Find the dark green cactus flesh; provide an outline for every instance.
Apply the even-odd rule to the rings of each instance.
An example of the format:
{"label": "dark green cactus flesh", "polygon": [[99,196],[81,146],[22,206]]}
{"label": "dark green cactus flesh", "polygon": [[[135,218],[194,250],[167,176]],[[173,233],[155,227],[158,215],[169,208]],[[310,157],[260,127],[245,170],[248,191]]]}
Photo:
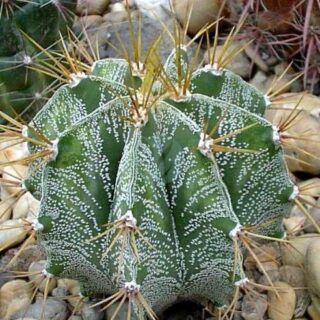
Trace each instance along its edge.
{"label": "dark green cactus flesh", "polygon": [[26,109],[36,110],[46,102],[48,97],[52,94],[52,85],[53,78],[41,72],[36,72],[37,62],[48,58],[32,41],[36,42],[40,46],[45,49],[55,50],[60,36],[66,33],[68,25],[71,21],[70,14],[74,9],[76,1],[72,0],[40,0],[24,1],[10,0],[7,4],[1,2],[0,27],[0,100],[1,110],[12,116],[16,116],[25,112]]}
{"label": "dark green cactus flesh", "polygon": [[[99,61],[94,65],[90,75],[75,77],[74,83],[61,87],[33,120],[31,124],[52,142],[50,158],[38,174],[31,176],[26,184],[41,200],[39,219],[39,238],[48,255],[47,272],[60,277],[69,277],[80,281],[83,294],[88,296],[109,295],[124,292],[141,318],[148,307],[158,313],[180,299],[203,303],[208,300],[220,306],[226,304],[235,287],[246,277],[235,253],[234,241],[238,241],[238,233],[246,228],[254,228],[254,232],[264,235],[282,237],[282,218],[288,213],[296,189],[290,180],[276,130],[262,116],[269,102],[262,94],[229,71],[208,67],[195,71],[190,78],[190,85],[184,95],[176,95],[166,84],[155,81],[149,91],[144,90],[151,78],[147,74],[133,78],[128,63],[123,60],[108,59]],[[167,81],[179,88],[175,50],[165,65]],[[188,60],[181,61],[181,74],[188,72]],[[30,144],[29,150],[34,153],[38,148]],[[138,83],[142,84],[138,89],[132,89]]]}

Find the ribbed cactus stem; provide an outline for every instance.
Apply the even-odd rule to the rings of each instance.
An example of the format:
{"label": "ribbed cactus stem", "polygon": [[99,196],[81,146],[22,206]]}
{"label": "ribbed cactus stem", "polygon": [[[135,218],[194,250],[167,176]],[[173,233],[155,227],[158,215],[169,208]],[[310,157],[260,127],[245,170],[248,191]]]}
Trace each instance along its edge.
{"label": "ribbed cactus stem", "polygon": [[[191,72],[185,49],[174,50],[161,70],[155,70],[153,62],[144,61],[143,75],[133,72],[134,66],[123,60],[111,59],[96,61],[89,74],[74,75],[73,82],[60,88],[31,122],[28,132],[30,154],[46,151],[46,160],[40,159],[30,162],[30,172],[38,171],[27,178],[25,184],[40,201],[39,226],[34,228],[48,256],[47,272],[56,276],[78,279],[81,283],[81,291],[85,296],[105,295],[106,299],[95,305],[108,305],[118,302],[121,307],[127,299],[129,303],[128,316],[148,317],[155,319],[155,315],[178,301],[185,300],[204,304],[209,300],[218,306],[226,305],[234,290],[248,283],[242,265],[243,249],[247,247],[247,230],[252,230],[266,237],[283,237],[282,220],[289,211],[298,192],[290,179],[284,159],[279,131],[262,117],[267,106],[265,96],[227,70],[208,67]],[[32,144],[37,135],[33,130],[50,143]]]}

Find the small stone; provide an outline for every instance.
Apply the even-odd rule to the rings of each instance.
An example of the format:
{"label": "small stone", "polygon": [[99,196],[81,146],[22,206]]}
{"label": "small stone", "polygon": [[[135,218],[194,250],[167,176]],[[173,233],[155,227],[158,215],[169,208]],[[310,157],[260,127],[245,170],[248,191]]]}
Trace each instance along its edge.
{"label": "small stone", "polygon": [[[315,223],[319,226],[320,226],[320,209],[316,207],[311,207],[309,211],[311,216],[314,220]],[[317,231],[315,225],[308,220],[306,220],[306,224],[305,231],[308,233],[316,233]],[[316,203],[317,206],[320,206],[320,198],[319,198]]]}
{"label": "small stone", "polygon": [[[167,15],[170,10],[169,0],[134,0],[135,5],[138,7],[139,11],[146,15],[147,15],[154,20],[159,20],[161,21],[165,20]],[[189,1],[191,0],[186,0]]]}
{"label": "small stone", "polygon": [[281,266],[279,270],[280,274],[281,280],[289,284],[293,287],[305,287],[306,285],[306,281],[303,269],[299,267],[288,265],[284,265],[286,266]]}
{"label": "small stone", "polygon": [[271,285],[269,279],[270,279],[272,283],[276,282],[280,280],[280,275],[279,270],[270,270],[266,272],[268,276],[268,279],[267,276],[265,274],[261,275],[258,280],[258,283],[265,286],[269,286]]}
{"label": "small stone", "polygon": [[[0,288],[6,283],[11,281],[12,277],[12,273],[8,272],[0,271]],[[0,269],[1,271],[1,267]]]}
{"label": "small stone", "polygon": [[74,29],[78,31],[82,31],[83,29],[88,30],[97,30],[99,27],[103,22],[103,18],[99,15],[91,15],[87,16],[79,17],[75,20],[73,27]]}
{"label": "small stone", "polygon": [[111,11],[111,12],[115,13],[116,12],[126,12],[126,8],[124,4],[125,3],[117,2],[115,3],[110,5]]}
{"label": "small stone", "polygon": [[259,268],[258,269],[261,273],[266,272],[273,270],[278,270],[280,263],[276,260],[280,257],[280,252],[278,244],[274,243],[269,243],[271,244],[260,246],[260,250],[254,250],[257,257],[260,263],[258,264],[256,260],[252,255],[248,255],[248,256],[245,260],[245,265],[247,269],[251,269],[247,266],[251,265],[255,268]]}
{"label": "small stone", "polygon": [[0,249],[3,250],[3,249],[12,247],[22,242],[25,238],[27,234],[27,233],[22,224],[22,220],[8,220],[0,224]]}
{"label": "small stone", "polygon": [[[177,17],[183,26],[188,26],[188,32],[193,35],[197,33],[203,27],[212,23],[216,21],[219,10],[221,6],[222,2],[221,0],[172,0],[174,10]],[[226,5],[225,8],[221,14],[223,16],[227,14]],[[189,15],[189,11],[193,8],[192,15]]]}
{"label": "small stone", "polygon": [[[319,146],[320,118],[320,98],[314,95],[302,92],[304,93],[289,93],[277,97],[277,108],[270,108],[265,112],[265,117],[275,125],[278,125],[281,119],[288,119],[288,113],[295,115],[299,114],[298,120],[286,131],[293,136],[304,136],[308,139],[290,139],[291,148],[285,148],[285,153],[289,156],[287,160],[288,167],[291,172],[302,172],[309,173],[315,176],[320,175],[320,150]],[[298,104],[300,109],[295,112],[294,109]],[[308,129],[307,136],[306,135],[306,128]]]}
{"label": "small stone", "polygon": [[244,50],[246,54],[262,71],[267,72],[269,71],[269,67],[266,63],[260,56],[261,55],[257,54],[256,49],[251,45],[247,45]]}
{"label": "small stone", "polygon": [[6,180],[8,180],[13,183],[17,183],[17,185],[7,186],[3,187],[7,192],[8,194],[13,195],[17,195],[19,191],[23,190],[22,189],[21,182],[27,175],[27,170],[29,169],[25,166],[21,165],[16,165],[12,166],[7,166],[2,174],[2,178]]}
{"label": "small stone", "polygon": [[296,237],[290,240],[290,244],[281,244],[280,249],[281,247],[282,257],[283,263],[286,265],[290,265],[300,267],[304,265],[304,258],[307,251],[307,249],[309,245],[313,240],[319,236],[318,234],[307,234]]}
{"label": "small stone", "polygon": [[[128,17],[128,15],[126,11],[117,11],[115,12],[110,12],[106,13],[103,17],[103,22],[107,23],[105,24],[110,24],[119,23],[127,21]],[[131,15],[135,15],[135,12],[131,12]]]}
{"label": "small stone", "polygon": [[253,77],[249,82],[252,85],[262,92],[266,92],[267,88],[266,86],[267,76],[263,71],[258,70]]}
{"label": "small stone", "polygon": [[[234,57],[229,63],[226,67],[229,70],[237,74],[243,78],[248,78],[250,75],[251,64],[248,58],[245,54],[244,52],[241,52],[234,56]],[[227,51],[223,53],[226,56],[232,52],[234,50],[241,47],[241,42],[239,43],[234,43],[229,46]],[[207,50],[204,57],[206,65],[210,63],[210,55],[212,52],[212,48],[211,50]],[[215,56],[218,57],[222,54],[223,48],[222,44],[216,47],[216,49]]]}
{"label": "small stone", "polygon": [[32,284],[29,283],[23,280],[12,280],[3,285],[0,290],[0,319],[11,319],[11,317],[19,311],[29,306],[31,300],[32,294]]}
{"label": "small stone", "polygon": [[49,320],[66,320],[68,317],[68,311],[67,304],[63,301],[61,301],[55,298],[50,297],[49,296],[45,302],[42,297],[37,297],[36,302],[32,304],[26,309],[18,312],[11,320],[16,320],[21,317],[29,317],[34,318],[38,320],[41,320],[41,314],[43,314],[42,319]]}
{"label": "small stone", "polygon": [[320,239],[318,234],[317,238],[314,237],[308,246],[305,258],[306,277],[308,285],[309,290],[315,295],[319,297],[320,297],[320,257],[319,252],[320,254]]}
{"label": "small stone", "polygon": [[0,204],[0,223],[6,221],[11,218],[13,204],[14,204],[16,200],[15,197],[11,197],[7,190],[3,187],[1,187],[1,191],[0,198],[1,199]]}
{"label": "small stone", "polygon": [[[28,271],[28,272],[32,273],[29,276],[30,281],[34,283],[35,286],[42,292],[44,292],[46,288],[47,289],[49,294],[55,288],[57,284],[57,280],[54,278],[49,278],[43,274],[42,273],[46,266],[46,261],[44,260],[39,260],[41,261],[36,261],[32,263],[31,264]],[[38,272],[41,274],[33,274],[36,273]]]}
{"label": "small stone", "polygon": [[77,14],[81,15],[82,16],[96,15],[100,15],[104,13],[107,9],[110,1],[108,0],[78,0],[77,2],[77,6],[76,10]]}
{"label": "small stone", "polygon": [[[0,153],[0,162],[3,163],[21,159],[28,155],[29,155],[28,146],[27,148],[27,143],[13,144],[15,143],[8,142],[6,143],[1,143],[0,145],[3,149]],[[15,167],[15,166],[16,165],[12,166]]]}
{"label": "small stone", "polygon": [[299,233],[303,230],[305,223],[306,218],[303,216],[294,216],[283,220],[283,223],[287,232],[287,234],[294,235],[298,234]]}
{"label": "small stone", "polygon": [[312,320],[319,320],[320,318],[320,298],[314,295],[311,295],[312,300],[312,304],[308,307],[308,313],[310,316]]}
{"label": "small stone", "polygon": [[274,286],[278,289],[276,289],[278,293],[279,297],[278,298],[276,294],[272,289],[268,293],[268,315],[271,320],[291,320],[294,314],[295,307],[296,303],[296,295],[294,290],[291,286],[284,282],[279,281],[274,283]]}
{"label": "small stone", "polygon": [[51,294],[53,297],[60,298],[64,298],[66,297],[68,293],[68,289],[66,288],[61,287],[57,287],[53,289]]}
{"label": "small stone", "polygon": [[84,319],[80,316],[78,315],[74,315],[70,317],[69,316],[68,320],[82,320]]}
{"label": "small stone", "polygon": [[296,306],[294,314],[296,318],[304,315],[310,302],[310,298],[307,290],[302,288],[307,288],[305,276],[303,269],[295,266],[286,265],[281,267],[279,271],[280,271],[281,280],[291,285],[295,289],[296,297]]}
{"label": "small stone", "polygon": [[[315,177],[317,178],[313,178],[302,181],[298,183],[299,190],[300,189],[302,189],[307,188],[307,192],[306,192],[308,196],[307,200],[310,200],[310,196],[312,198],[319,198],[320,196],[320,178]],[[305,195],[301,195],[302,198],[305,198]]]}
{"label": "small stone", "polygon": [[29,245],[25,248],[22,251],[12,264],[11,263],[10,269],[16,271],[28,271],[29,267],[31,263],[36,261],[43,260],[46,258],[45,253],[42,247],[37,244],[32,244],[30,245]]}
{"label": "small stone", "polygon": [[64,288],[70,292],[70,295],[66,297],[66,299],[71,306],[75,307],[78,305],[80,296],[80,285],[78,281],[70,279],[58,279],[58,283],[57,284],[58,288]]}
{"label": "small stone", "polygon": [[68,279],[62,278],[64,279],[58,279],[57,287],[59,287],[66,288],[71,294],[72,295],[79,295],[80,293],[80,285],[78,281],[76,280]]}
{"label": "small stone", "polygon": [[13,209],[13,219],[18,219],[27,217],[33,219],[38,217],[38,214],[40,203],[38,200],[33,197],[31,193],[27,192],[18,200]]}
{"label": "small stone", "polygon": [[92,308],[92,304],[87,303],[83,303],[83,305],[81,309],[81,315],[83,320],[103,320],[104,318],[104,313],[100,311],[99,312],[100,307]]}
{"label": "small stone", "polygon": [[[300,206],[294,205],[290,213],[290,217],[299,217],[307,219],[306,218],[304,211],[299,207]],[[307,204],[303,203],[302,205],[304,209],[308,211],[309,213],[312,206],[309,204]],[[312,200],[310,202],[311,204],[315,204],[316,202],[316,201],[313,197]]]}
{"label": "small stone", "polygon": [[255,296],[254,299],[250,296],[249,295],[245,295],[243,300],[242,303],[242,308],[241,315],[244,320],[259,320],[263,319],[265,313],[266,313],[268,306],[267,300],[267,296],[263,295]]}

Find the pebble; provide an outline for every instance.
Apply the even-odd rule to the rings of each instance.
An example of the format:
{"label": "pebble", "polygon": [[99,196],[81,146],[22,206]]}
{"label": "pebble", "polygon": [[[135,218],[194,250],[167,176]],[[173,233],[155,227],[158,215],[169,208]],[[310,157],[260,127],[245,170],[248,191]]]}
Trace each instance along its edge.
{"label": "pebble", "polygon": [[102,308],[96,307],[97,308],[92,308],[92,304],[87,303],[83,303],[81,310],[81,315],[83,320],[103,320],[104,318],[104,313],[100,311],[98,311]]}
{"label": "pebble", "polygon": [[82,16],[96,15],[100,15],[104,13],[107,9],[110,1],[108,0],[78,0],[77,2],[76,13]]}
{"label": "pebble", "polygon": [[70,317],[69,316],[68,320],[84,320],[81,316],[77,315],[74,315]]}
{"label": "pebble", "polygon": [[11,218],[13,204],[14,204],[16,200],[14,197],[10,197],[10,195],[7,190],[3,187],[1,187],[0,192],[1,192],[0,195],[1,202],[0,203],[0,223],[6,221]]}
{"label": "pebble", "polygon": [[[33,274],[29,275],[29,280],[33,282],[36,287],[42,292],[44,292],[47,287],[48,293],[51,293],[53,289],[57,286],[57,280],[54,278],[48,278],[41,273],[39,274]],[[32,273],[41,272],[45,269],[46,265],[46,261],[45,260],[42,260],[38,261],[32,262],[28,270],[28,272]]]}
{"label": "pebble", "polygon": [[16,160],[23,158],[29,154],[28,148],[27,147],[27,143],[24,143],[12,145],[10,147],[10,142],[8,143],[6,143],[7,148],[2,151],[0,157],[1,162],[3,163]]}
{"label": "pebble", "polygon": [[261,273],[266,272],[273,270],[278,270],[278,268],[280,264],[277,260],[279,257],[279,245],[276,243],[271,243],[269,244],[260,246],[260,250],[254,249],[255,253],[261,265],[261,266],[257,263],[255,258],[249,254],[244,263],[246,267],[246,269],[258,268],[258,269]]}
{"label": "pebble", "polygon": [[168,15],[168,11],[170,11],[170,0],[134,0],[135,3],[139,9],[140,12],[147,15],[154,20],[158,20],[162,21],[165,20],[167,15]]}
{"label": "pebble", "polygon": [[11,281],[12,277],[12,273],[10,272],[2,271],[0,267],[1,272],[0,270],[0,288],[6,283]]}
{"label": "pebble", "polygon": [[308,307],[308,313],[310,316],[312,320],[319,320],[320,318],[320,298],[314,295],[311,296],[312,300],[312,304]]}
{"label": "pebble", "polygon": [[103,23],[103,19],[102,16],[98,15],[88,15],[90,16],[77,17],[74,23],[73,28],[78,31],[82,31],[85,27],[85,31],[92,30],[96,31],[99,26]]}
{"label": "pebble", "polygon": [[19,183],[19,185],[13,186],[8,186],[2,187],[11,195],[17,195],[22,189],[20,182],[27,176],[28,169],[26,166],[20,165],[16,165],[12,166],[6,166],[2,174],[2,178],[6,180],[8,180],[15,183]]}
{"label": "pebble", "polygon": [[245,320],[259,320],[263,319],[264,315],[266,312],[268,307],[267,296],[262,294],[253,298],[253,297],[249,295],[245,295],[242,302],[242,306],[241,317]]}
{"label": "pebble", "polygon": [[13,209],[13,219],[27,218],[27,217],[32,219],[37,218],[39,209],[40,203],[37,199],[35,199],[29,191],[22,196],[20,198],[16,203]]}
{"label": "pebble", "polygon": [[[268,72],[269,71],[269,67],[266,63],[260,56],[261,55],[257,54],[256,49],[251,45],[247,45],[244,50],[246,54],[259,68],[261,70],[264,72]],[[266,87],[265,89],[267,89]]]}
{"label": "pebble", "polygon": [[249,82],[252,85],[262,92],[266,92],[267,89],[266,82],[268,78],[265,72],[258,70],[253,77]]}
{"label": "pebble", "polygon": [[295,307],[296,303],[296,295],[294,289],[288,284],[284,282],[279,281],[274,283],[274,286],[277,287],[277,291],[279,295],[278,298],[275,292],[270,290],[268,293],[268,315],[271,320],[291,320],[294,314]]}
{"label": "pebble", "polygon": [[[11,265],[10,268],[11,270],[20,271],[28,271],[29,267],[32,262],[41,260],[46,258],[43,248],[39,245],[35,243],[36,244],[31,244],[26,247],[19,255]],[[13,257],[14,255],[16,253],[13,253]]]}
{"label": "pebble", "polygon": [[64,288],[71,294],[67,296],[66,299],[68,302],[72,307],[76,307],[79,303],[80,295],[80,285],[78,281],[70,279],[58,279],[57,286],[59,288]]}
{"label": "pebble", "polygon": [[307,289],[301,289],[307,287],[304,271],[303,269],[295,266],[285,265],[287,266],[283,266],[279,269],[281,281],[283,281],[291,285],[295,289],[296,297],[297,298],[295,311],[294,313],[295,317],[300,317],[304,315],[310,302],[310,298]]}
{"label": "pebble", "polygon": [[[316,207],[313,207],[309,209],[309,211],[311,216],[314,220],[317,225],[320,226],[320,209]],[[309,221],[307,221],[305,229],[305,232],[310,233],[316,233],[317,231],[314,225]],[[317,206],[320,206],[320,199],[318,199],[316,203]]]}
{"label": "pebble", "polygon": [[304,228],[306,219],[305,216],[293,216],[283,220],[283,223],[285,227],[287,234],[291,235],[295,235],[301,232],[303,229]]}
{"label": "pebble", "polygon": [[[188,32],[194,36],[201,28],[212,23],[217,20],[217,15],[221,6],[222,0],[173,0],[172,2],[174,10],[176,14],[178,19],[181,23],[184,26],[188,25]],[[223,10],[221,16],[223,16],[226,14],[226,10]],[[192,15],[189,15],[190,9],[192,9]]]}
{"label": "pebble", "polygon": [[[115,22],[110,23],[109,21],[102,24],[96,34],[96,37],[99,44],[99,53],[101,58],[108,57],[120,58],[123,57],[122,47],[124,46],[131,57],[133,55],[130,35],[129,31],[130,27],[127,17],[125,21]],[[159,46],[159,56],[163,63],[172,51],[172,41],[167,32],[163,32],[163,25],[158,21],[153,19],[146,15],[142,14],[141,17],[141,32],[143,40],[141,44],[141,50],[142,60],[149,48],[154,42],[155,37],[161,34],[162,35]],[[174,30],[174,21],[172,17],[168,16],[163,22],[170,32]],[[135,34],[139,33],[139,18],[133,13],[132,23]],[[195,46],[190,46],[190,53],[194,52]],[[202,50],[199,54],[199,60],[202,60]],[[123,14],[120,12],[120,18],[123,19]],[[121,44],[119,43],[119,39],[121,40]],[[93,43],[94,47],[97,44]],[[188,37],[186,41],[190,39]],[[116,48],[120,48],[117,51]],[[113,45],[108,45],[110,43]]]}
{"label": "pebble", "polygon": [[[290,216],[293,217],[302,217],[306,218],[305,214],[298,205],[294,205],[290,213]],[[312,207],[311,205],[307,204],[303,204],[303,207],[310,212],[310,210]],[[316,201],[313,197],[311,203],[314,204],[316,203]]]}
{"label": "pebble", "polygon": [[62,288],[66,288],[71,294],[72,295],[79,295],[80,293],[80,285],[78,281],[76,280],[61,278],[63,279],[58,279],[57,283],[57,287]]}
{"label": "pebble", "polygon": [[27,233],[23,226],[19,227],[19,226],[23,224],[21,220],[8,220],[0,224],[0,250],[2,250],[5,248],[9,248],[14,246],[22,242],[25,238],[27,234]]}
{"label": "pebble", "polygon": [[[312,198],[316,198],[320,197],[320,178],[316,177],[317,178],[313,178],[302,181],[298,183],[298,187],[301,189],[307,188],[307,191],[306,191],[308,198],[305,199],[310,200],[310,196]],[[301,195],[302,198],[306,197],[305,195]]]}
{"label": "pebble", "polygon": [[29,306],[31,300],[32,294],[32,285],[24,280],[13,280],[6,283],[1,287],[0,292],[0,319],[8,320],[19,311]]}
{"label": "pebble", "polygon": [[[230,61],[230,63],[226,65],[226,68],[235,73],[243,78],[248,78],[250,75],[251,64],[248,58],[244,52],[243,51],[239,53]],[[241,47],[241,43],[232,43],[224,54],[226,56],[232,52],[234,50]],[[212,53],[212,48],[211,50],[207,50],[204,57],[206,65],[210,63],[210,56]],[[218,58],[222,53],[223,47],[224,46],[220,45],[216,47],[215,57]]]}
{"label": "pebble", "polygon": [[[105,22],[108,26],[108,24],[119,23],[127,21],[128,17],[128,15],[126,11],[117,11],[115,12],[110,12],[106,13],[103,17],[103,22]],[[134,16],[136,12],[134,11],[130,13],[132,14],[130,15]]]}
{"label": "pebble", "polygon": [[22,317],[29,317],[34,318],[37,320],[41,320],[41,314],[43,314],[43,319],[48,320],[67,320],[69,312],[68,311],[67,304],[63,301],[56,299],[57,298],[48,297],[44,304],[43,298],[38,296],[35,303],[31,304],[28,308],[17,313],[11,320],[16,320]]}
{"label": "pebble", "polygon": [[280,245],[282,256],[283,264],[301,267],[304,265],[304,258],[307,251],[307,249],[309,245],[312,241],[320,235],[316,234],[304,234],[306,235],[301,235],[301,236],[290,239],[290,244],[281,244],[281,247]]}
{"label": "pebble", "polygon": [[116,12],[126,12],[126,8],[125,4],[120,2],[116,2],[116,3],[110,5],[111,11],[111,12],[115,13]]}
{"label": "pebble", "polygon": [[[276,109],[272,110],[272,108],[268,109],[265,115],[267,119],[277,126],[281,120],[287,118],[290,113],[296,106],[299,102],[299,113],[298,121],[287,131],[288,133],[297,136],[302,135],[311,140],[290,139],[291,149],[285,149],[285,154],[293,158],[286,160],[290,171],[295,172],[302,172],[309,173],[315,176],[320,175],[320,150],[319,145],[320,119],[320,98],[308,93],[289,93],[279,96],[277,99]],[[308,128],[308,132],[306,136],[306,128]]]}
{"label": "pebble", "polygon": [[315,295],[319,297],[320,297],[320,253],[320,239],[319,234],[317,238],[313,238],[313,240],[309,245],[306,254],[305,258],[305,262],[306,276],[309,290]]}
{"label": "pebble", "polygon": [[53,289],[51,293],[52,296],[58,298],[65,298],[68,294],[68,289],[66,288],[61,287],[57,287]]}
{"label": "pebble", "polygon": [[270,270],[266,272],[268,276],[268,279],[267,276],[264,274],[262,274],[258,279],[258,283],[263,285],[266,286],[270,286],[270,284],[269,279],[270,279],[272,283],[273,283],[280,280],[280,274],[278,269],[276,270]]}

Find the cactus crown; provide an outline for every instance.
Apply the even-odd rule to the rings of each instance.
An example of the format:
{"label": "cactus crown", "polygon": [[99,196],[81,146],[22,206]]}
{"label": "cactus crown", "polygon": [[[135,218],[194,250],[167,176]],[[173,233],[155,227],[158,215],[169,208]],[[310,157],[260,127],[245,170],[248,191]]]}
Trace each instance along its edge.
{"label": "cactus crown", "polygon": [[98,60],[93,66],[90,74],[75,77],[73,83],[61,87],[37,115],[24,132],[32,159],[29,178],[23,183],[41,202],[36,232],[48,255],[47,274],[80,280],[83,296],[110,295],[103,303],[109,305],[117,301],[122,304],[129,299],[129,316],[134,313],[141,318],[147,316],[152,318],[178,300],[189,300],[203,303],[208,300],[220,306],[224,305],[235,288],[246,281],[241,262],[246,233],[250,231],[268,236],[279,237],[283,236],[282,219],[290,209],[290,198],[296,197],[294,186],[290,180],[283,156],[278,130],[262,117],[268,103],[267,98],[236,75],[214,64],[194,70],[185,47],[178,45],[163,66],[152,53],[142,65],[119,59]]}

